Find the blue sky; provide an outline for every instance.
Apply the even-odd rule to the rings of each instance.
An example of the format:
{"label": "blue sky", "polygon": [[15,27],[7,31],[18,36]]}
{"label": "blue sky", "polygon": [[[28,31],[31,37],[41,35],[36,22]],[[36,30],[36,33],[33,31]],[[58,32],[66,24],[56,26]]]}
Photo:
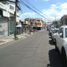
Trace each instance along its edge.
{"label": "blue sky", "polygon": [[[28,18],[44,18],[26,7],[23,3],[24,2],[28,5],[32,7],[32,8],[36,10],[36,9],[31,6],[33,6],[37,8],[40,12],[39,13],[45,17],[46,17],[46,20],[50,19],[48,20],[60,19],[63,15],[67,14],[67,0],[20,0],[20,6],[21,8],[20,15],[22,19],[30,17]],[[22,1],[23,1],[23,2],[22,3]]]}

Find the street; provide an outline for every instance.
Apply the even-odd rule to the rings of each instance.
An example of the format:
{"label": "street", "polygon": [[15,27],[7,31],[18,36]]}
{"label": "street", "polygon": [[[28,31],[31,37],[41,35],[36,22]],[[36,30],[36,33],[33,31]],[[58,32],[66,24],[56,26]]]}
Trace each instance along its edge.
{"label": "street", "polygon": [[9,45],[7,46],[3,45],[5,46],[0,46],[3,48],[0,48],[0,67],[62,67],[62,63],[60,55],[55,49],[55,47],[50,43],[51,39],[50,39],[47,31],[45,30],[40,31],[35,33],[31,36],[25,39],[22,39],[18,41],[13,43],[9,43]]}

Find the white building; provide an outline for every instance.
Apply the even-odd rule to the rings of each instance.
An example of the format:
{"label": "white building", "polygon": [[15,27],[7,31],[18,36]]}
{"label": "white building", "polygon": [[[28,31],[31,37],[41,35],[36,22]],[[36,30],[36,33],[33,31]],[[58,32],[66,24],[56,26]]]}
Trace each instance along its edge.
{"label": "white building", "polygon": [[9,35],[14,32],[14,16],[15,8],[15,4],[13,3],[7,2],[3,2],[5,3],[0,2],[0,36],[5,36]]}

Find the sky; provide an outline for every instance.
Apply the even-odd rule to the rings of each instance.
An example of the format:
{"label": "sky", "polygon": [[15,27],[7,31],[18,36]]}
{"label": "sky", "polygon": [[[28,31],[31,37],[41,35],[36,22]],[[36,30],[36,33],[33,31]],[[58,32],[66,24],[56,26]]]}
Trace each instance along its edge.
{"label": "sky", "polygon": [[[21,10],[19,11],[20,17],[21,19],[25,19],[25,18],[42,18],[48,21],[53,21],[54,20],[60,19],[62,16],[67,14],[67,0],[20,0],[19,5],[20,6]],[[36,10],[39,14],[36,13],[24,5],[24,3],[32,8],[32,9]],[[40,15],[43,15],[43,16]],[[25,2],[23,3],[23,2]],[[34,7],[36,7],[34,8]],[[41,14],[39,15],[39,14]],[[36,9],[35,8],[36,8]],[[44,16],[44,17],[43,17]]]}

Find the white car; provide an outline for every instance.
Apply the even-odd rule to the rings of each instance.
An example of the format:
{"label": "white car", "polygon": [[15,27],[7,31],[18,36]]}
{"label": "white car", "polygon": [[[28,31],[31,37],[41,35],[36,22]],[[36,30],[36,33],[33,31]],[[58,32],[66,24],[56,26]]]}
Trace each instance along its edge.
{"label": "white car", "polygon": [[58,34],[59,28],[55,28],[52,32],[52,36],[51,37],[53,42],[56,43],[56,35]]}
{"label": "white car", "polygon": [[65,62],[67,62],[67,26],[61,26],[59,30],[59,32],[56,36],[56,46],[58,49],[60,53],[61,54],[64,61]]}

